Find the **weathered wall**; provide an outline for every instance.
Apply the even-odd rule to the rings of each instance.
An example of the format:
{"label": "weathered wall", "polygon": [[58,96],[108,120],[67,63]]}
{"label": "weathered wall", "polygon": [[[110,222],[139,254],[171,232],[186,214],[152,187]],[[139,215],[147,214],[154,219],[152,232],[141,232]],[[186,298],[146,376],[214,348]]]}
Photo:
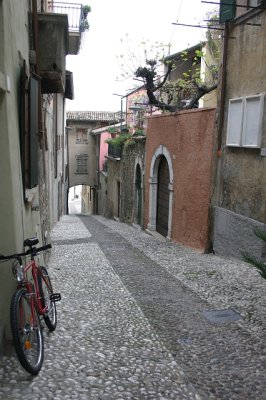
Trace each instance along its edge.
{"label": "weathered wall", "polygon": [[106,211],[107,195],[107,173],[105,172],[100,172],[99,175],[99,187],[97,191],[97,204],[98,210],[97,208],[97,213],[101,215],[106,215]]}
{"label": "weathered wall", "polygon": [[[0,219],[1,223],[0,244],[0,253],[5,254],[23,251],[23,240],[26,235],[32,235],[37,226],[35,215],[31,211],[31,203],[24,207],[23,191],[21,175],[20,143],[19,138],[19,93],[18,93],[20,70],[24,59],[28,61],[29,47],[28,37],[30,29],[28,22],[28,2],[17,2],[13,0],[6,2],[0,1],[0,49],[1,53],[0,60],[1,87],[0,92],[0,183],[1,187],[0,194]],[[0,303],[0,345],[2,337],[1,324],[5,327],[5,336],[10,337],[9,305],[11,296],[16,285],[12,275],[10,263],[1,264]],[[5,85],[8,78],[10,85]]]}
{"label": "weathered wall", "polygon": [[[96,141],[94,136],[88,132],[95,126],[87,122],[75,121],[73,123],[69,121],[68,124],[72,129],[68,135],[69,157],[69,186],[82,185],[94,186],[97,182],[96,168],[97,164],[96,157]],[[86,135],[79,134],[83,129]]]}
{"label": "weathered wall", "polygon": [[[224,138],[221,171],[222,181],[220,206],[247,217],[252,218],[261,222],[266,222],[266,187],[265,183],[266,165],[266,158],[261,156],[259,149],[230,148],[225,146],[228,112],[229,99],[262,93],[266,91],[266,55],[265,51],[266,41],[266,29],[262,29],[266,24],[266,12],[258,15],[252,19],[252,23],[258,23],[263,25],[255,30],[253,26],[243,24],[235,27],[230,34],[237,39],[228,41],[227,70],[227,75],[223,138]],[[264,108],[264,115],[263,146],[266,147],[266,107]]]}
{"label": "weathered wall", "polygon": [[[214,251],[225,255],[233,253],[241,258],[240,253],[248,247],[257,248],[256,254],[259,258],[261,254],[260,248],[261,242],[252,233],[255,228],[266,223],[266,156],[266,100],[264,104],[264,115],[261,148],[227,147],[226,142],[229,100],[245,96],[252,96],[266,92],[266,55],[265,51],[266,41],[266,11],[253,10],[241,16],[238,24],[232,24],[229,34],[234,40],[228,40],[228,47],[226,65],[225,107],[222,136],[222,154],[218,164],[217,195],[215,203],[218,207],[215,210],[214,233]],[[238,235],[231,235],[233,225],[238,227]],[[252,244],[254,240],[258,242],[256,246]],[[247,25],[246,23],[258,25]],[[218,225],[222,224],[222,228]]]}
{"label": "weathered wall", "polygon": [[121,163],[120,160],[108,159],[108,171],[107,186],[106,201],[105,216],[108,218],[120,217],[120,193],[119,186],[121,190]]}
{"label": "weathered wall", "polygon": [[[145,157],[145,138],[137,139],[135,144],[129,146],[124,148],[122,160],[122,179],[121,202],[121,220],[124,222],[133,223],[137,223],[137,214],[136,206],[137,208],[136,189],[136,171],[137,163],[140,167],[142,180],[141,185],[141,195],[142,199],[141,204],[142,204],[141,208],[143,209],[143,191],[144,191],[143,182],[144,165]],[[143,223],[143,210],[141,212],[141,226]]]}
{"label": "weathered wall", "polygon": [[[105,216],[109,218],[117,217],[122,221],[128,223],[137,223],[142,226],[143,224],[144,209],[143,205],[144,201],[144,177],[143,179],[145,156],[145,137],[135,139],[135,143],[124,147],[121,159],[108,158],[108,166],[107,183],[106,188],[107,192],[105,201],[103,191],[105,184],[102,176],[101,181],[101,193],[99,193],[100,204],[104,209]],[[140,194],[138,198],[139,202],[137,204],[136,171],[137,165],[139,166],[141,173],[141,181],[139,185]],[[137,210],[138,205],[141,209],[138,220]]]}
{"label": "weathered wall", "polygon": [[150,169],[153,155],[160,146],[166,149],[170,155],[172,163],[173,173],[173,180],[171,189],[173,192],[172,210],[168,210],[172,215],[170,238],[175,241],[205,251],[208,247],[209,243],[208,236],[209,212],[211,189],[213,153],[213,133],[215,114],[215,109],[203,109],[199,110],[191,110],[165,116],[156,116],[149,118],[147,131],[146,150],[145,191],[145,227],[149,224],[150,213],[149,209],[151,200],[150,195],[150,181],[157,181],[155,176],[151,177],[151,173]]}
{"label": "weathered wall", "polygon": [[214,249],[215,253],[225,255],[230,257],[243,258],[243,252],[247,252],[260,259],[265,256],[265,247],[260,239],[258,239],[254,232],[255,228],[261,230],[265,229],[265,225],[255,220],[246,217],[223,208],[215,207],[214,210],[215,223],[214,230]]}

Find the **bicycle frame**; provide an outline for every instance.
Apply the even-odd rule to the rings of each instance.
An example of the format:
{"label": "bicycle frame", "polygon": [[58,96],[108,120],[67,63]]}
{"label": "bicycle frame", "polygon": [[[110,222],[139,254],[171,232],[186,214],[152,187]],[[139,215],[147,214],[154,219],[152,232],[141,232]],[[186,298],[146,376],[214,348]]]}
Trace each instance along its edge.
{"label": "bicycle frame", "polygon": [[23,307],[20,307],[19,312],[19,327],[21,331],[25,326],[25,323],[28,323],[31,328],[32,326],[35,328],[37,326],[36,315],[34,311],[34,305],[33,300],[30,296],[28,300],[28,301],[30,309],[30,313],[28,316],[32,320],[25,320],[27,316],[24,315],[23,311]]}
{"label": "bicycle frame", "polygon": [[[25,370],[33,375],[37,375],[43,365],[44,349],[43,336],[40,318],[41,315],[50,333],[56,329],[57,321],[57,315],[55,302],[60,301],[61,297],[60,293],[54,293],[47,269],[39,264],[36,257],[39,252],[47,250],[51,248],[51,243],[40,247],[35,247],[39,242],[38,237],[34,237],[24,240],[24,247],[30,247],[26,251],[5,256],[0,253],[0,262],[4,262],[8,260],[14,260],[12,264],[12,271],[17,283],[17,289],[12,296],[10,306],[10,318],[11,328],[15,349],[18,359]],[[26,257],[25,262],[22,257]]]}
{"label": "bicycle frame", "polygon": [[[38,275],[40,276],[42,280],[43,280],[48,284],[43,274],[39,268],[34,258],[32,256],[31,261],[27,263],[23,269],[24,278],[22,282],[18,284],[18,288],[25,287],[27,291],[30,298],[34,298],[35,303],[36,303],[39,315],[45,315],[49,310],[48,311],[48,306],[43,307],[42,305],[41,296],[39,288]],[[31,270],[31,275],[33,279],[33,283],[31,282],[30,281],[30,277],[29,279],[28,275]],[[33,305],[30,306],[33,308]]]}

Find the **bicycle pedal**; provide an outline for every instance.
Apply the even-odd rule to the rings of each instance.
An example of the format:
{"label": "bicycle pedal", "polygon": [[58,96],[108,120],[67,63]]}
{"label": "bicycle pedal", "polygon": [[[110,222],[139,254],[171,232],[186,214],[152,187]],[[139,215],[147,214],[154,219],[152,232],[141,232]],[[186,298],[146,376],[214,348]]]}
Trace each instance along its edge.
{"label": "bicycle pedal", "polygon": [[59,293],[54,293],[50,296],[50,300],[53,302],[57,302],[61,300],[61,294]]}

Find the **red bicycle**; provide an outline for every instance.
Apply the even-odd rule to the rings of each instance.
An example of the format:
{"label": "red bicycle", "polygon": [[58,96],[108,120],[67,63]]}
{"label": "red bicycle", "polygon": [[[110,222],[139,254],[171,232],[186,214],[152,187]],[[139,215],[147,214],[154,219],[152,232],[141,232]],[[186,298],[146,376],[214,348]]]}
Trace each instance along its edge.
{"label": "red bicycle", "polygon": [[[25,252],[6,256],[0,255],[0,262],[14,259],[12,270],[14,276],[18,283],[17,290],[12,296],[10,308],[10,319],[12,335],[17,356],[23,368],[28,372],[36,376],[43,366],[44,352],[44,345],[43,334],[40,322],[40,316],[42,316],[50,332],[55,331],[57,323],[57,317],[56,302],[61,300],[61,293],[53,293],[52,285],[46,267],[39,266],[35,258],[38,253],[51,248],[51,244],[46,245],[38,248],[34,247],[40,242],[37,237],[24,240],[24,246],[30,248]],[[29,261],[24,266],[21,258],[25,256],[31,256]]]}

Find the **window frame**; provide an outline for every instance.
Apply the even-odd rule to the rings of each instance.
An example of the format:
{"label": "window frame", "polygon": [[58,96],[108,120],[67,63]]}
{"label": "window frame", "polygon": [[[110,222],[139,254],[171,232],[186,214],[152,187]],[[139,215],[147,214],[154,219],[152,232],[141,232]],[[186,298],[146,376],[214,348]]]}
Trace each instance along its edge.
{"label": "window frame", "polygon": [[[228,115],[227,120],[226,143],[226,147],[239,147],[261,149],[262,141],[263,118],[265,98],[265,92],[260,94],[231,99],[229,100]],[[256,115],[251,117],[251,112],[256,112]],[[253,102],[257,100],[257,105]],[[249,135],[251,131],[253,135]],[[254,126],[254,120],[256,124]]]}

